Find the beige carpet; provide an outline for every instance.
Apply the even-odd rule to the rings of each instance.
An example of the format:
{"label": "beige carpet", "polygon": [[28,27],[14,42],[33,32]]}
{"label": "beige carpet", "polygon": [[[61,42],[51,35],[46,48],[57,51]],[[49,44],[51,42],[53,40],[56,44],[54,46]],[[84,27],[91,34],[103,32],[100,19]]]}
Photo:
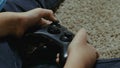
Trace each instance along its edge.
{"label": "beige carpet", "polygon": [[100,58],[120,58],[120,0],[66,0],[61,6],[59,10],[57,12],[57,17],[61,20],[62,24],[68,28],[73,32],[75,33],[81,28],[85,28],[87,31],[89,36],[88,37],[89,42],[97,49],[100,54]]}

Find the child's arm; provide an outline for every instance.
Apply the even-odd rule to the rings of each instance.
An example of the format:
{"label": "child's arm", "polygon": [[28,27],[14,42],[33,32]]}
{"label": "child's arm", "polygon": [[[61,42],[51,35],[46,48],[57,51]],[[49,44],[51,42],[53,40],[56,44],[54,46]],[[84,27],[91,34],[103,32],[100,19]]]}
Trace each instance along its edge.
{"label": "child's arm", "polygon": [[66,63],[64,68],[92,68],[93,67],[95,63],[97,58],[98,58],[98,54],[95,48],[88,44],[87,43],[87,35],[85,30],[83,29],[81,29],[77,34],[71,43],[69,47],[68,54],[69,55]]}
{"label": "child's arm", "polygon": [[7,35],[11,35],[9,34],[14,35],[15,35],[19,36],[23,34],[25,30],[29,28],[29,27],[34,25],[37,24],[43,25],[44,24],[49,24],[51,20],[52,21],[55,21],[56,19],[54,16],[53,12],[50,10],[39,8],[26,12],[20,12],[22,13],[18,12],[6,12],[0,13],[0,37],[6,36]]}

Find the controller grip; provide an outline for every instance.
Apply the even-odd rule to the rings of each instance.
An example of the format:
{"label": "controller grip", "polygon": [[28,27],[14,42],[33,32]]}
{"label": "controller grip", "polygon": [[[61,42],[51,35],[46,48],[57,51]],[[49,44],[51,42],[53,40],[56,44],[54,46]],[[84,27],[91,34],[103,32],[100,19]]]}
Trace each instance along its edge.
{"label": "controller grip", "polygon": [[67,52],[68,46],[64,45],[66,46],[62,46],[64,47],[61,49],[60,59],[59,64],[60,62],[60,67],[63,68],[66,62],[68,56]]}

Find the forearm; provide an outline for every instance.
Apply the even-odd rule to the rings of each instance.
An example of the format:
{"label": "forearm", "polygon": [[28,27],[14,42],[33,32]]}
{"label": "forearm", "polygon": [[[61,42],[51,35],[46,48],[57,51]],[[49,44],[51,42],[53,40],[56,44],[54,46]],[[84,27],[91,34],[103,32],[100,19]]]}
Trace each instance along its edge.
{"label": "forearm", "polygon": [[19,15],[16,15],[19,13],[14,13],[14,14],[11,12],[3,12],[5,13],[0,13],[0,37],[6,36],[9,35],[15,34],[17,30],[18,25],[19,27],[19,22],[17,22],[21,20],[20,19]]}
{"label": "forearm", "polygon": [[75,51],[70,52],[66,63],[64,68],[92,68],[92,64],[90,65],[88,61],[88,63],[84,62],[88,59],[84,59],[81,55],[85,55],[81,53],[79,53],[79,50],[77,50]]}

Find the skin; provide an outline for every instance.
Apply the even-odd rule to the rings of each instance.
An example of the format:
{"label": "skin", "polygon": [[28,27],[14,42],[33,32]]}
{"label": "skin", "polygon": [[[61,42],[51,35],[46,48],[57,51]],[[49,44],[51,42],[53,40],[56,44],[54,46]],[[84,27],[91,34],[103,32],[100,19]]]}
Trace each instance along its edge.
{"label": "skin", "polygon": [[[52,22],[50,21],[55,21],[57,20],[54,15],[52,11],[50,10],[40,8],[36,8],[36,9],[31,10],[27,12],[18,13],[14,12],[6,12],[0,13],[0,37],[3,37],[9,35],[13,35],[18,37],[22,36],[27,29],[32,26],[37,24],[40,25],[44,25],[49,24]],[[93,47],[87,43],[87,34],[85,30],[86,29],[81,29],[76,35],[71,43],[68,48],[68,58],[64,67],[65,68],[92,68],[95,62],[98,57],[97,51],[96,51],[94,47]]]}
{"label": "skin", "polygon": [[27,12],[20,13],[10,12],[6,12],[0,13],[0,36],[2,37],[8,35],[14,35],[19,36],[23,35],[23,34],[27,28],[28,29],[31,25],[32,26],[36,24],[41,25],[47,24],[50,24],[50,21],[55,21],[56,19],[54,16],[53,12],[50,10],[38,8]]}
{"label": "skin", "polygon": [[92,68],[94,65],[96,61],[96,60],[99,56],[95,48],[89,44],[87,42],[87,34],[85,29],[82,29],[79,31],[78,32],[69,46],[68,51],[68,55],[69,55],[66,63],[64,68]]}

